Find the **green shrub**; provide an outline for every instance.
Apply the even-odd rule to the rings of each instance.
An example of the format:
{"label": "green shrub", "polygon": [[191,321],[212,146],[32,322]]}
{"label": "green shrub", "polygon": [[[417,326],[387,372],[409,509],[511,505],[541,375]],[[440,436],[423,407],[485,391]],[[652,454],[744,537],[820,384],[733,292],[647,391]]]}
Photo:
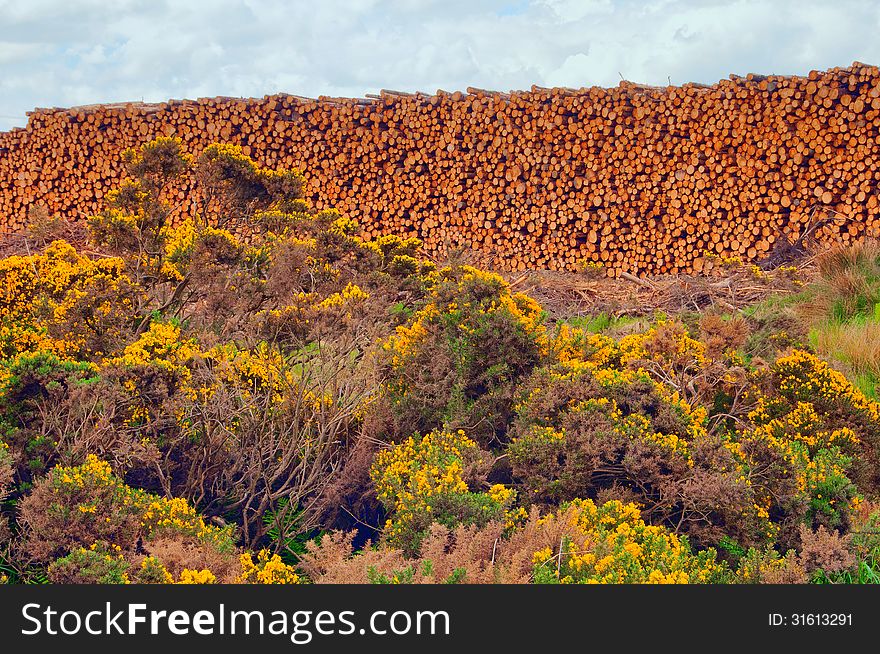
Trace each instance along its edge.
{"label": "green shrub", "polygon": [[464,429],[481,445],[487,447],[504,441],[517,384],[547,355],[548,342],[541,308],[527,296],[512,293],[502,277],[467,267],[459,269],[444,269],[437,273],[426,304],[383,345],[388,357],[388,391],[396,420],[395,437],[418,431],[425,433],[437,428]]}
{"label": "green shrub", "polygon": [[385,507],[389,515],[383,534],[387,541],[411,554],[416,554],[431,524],[435,522],[450,528],[460,525],[484,525],[493,520],[504,520],[505,513],[514,500],[514,493],[500,485],[493,486],[486,492],[472,492],[464,478],[480,464],[480,453],[475,443],[461,431],[456,433],[446,432],[432,432],[421,438],[413,437],[377,454],[370,472],[379,499]]}
{"label": "green shrub", "polygon": [[123,555],[110,553],[101,548],[88,549],[80,547],[74,550],[69,554],[54,561],[48,568],[48,576],[51,583],[66,584],[125,584],[130,583],[129,572],[130,565]]}

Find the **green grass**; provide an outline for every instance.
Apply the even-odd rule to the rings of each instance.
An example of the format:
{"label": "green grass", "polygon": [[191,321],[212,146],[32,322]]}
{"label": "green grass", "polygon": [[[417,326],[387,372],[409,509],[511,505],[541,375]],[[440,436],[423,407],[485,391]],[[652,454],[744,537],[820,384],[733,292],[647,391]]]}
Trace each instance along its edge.
{"label": "green grass", "polygon": [[877,243],[867,242],[848,247],[831,250],[817,258],[818,278],[797,294],[772,296],[743,310],[743,316],[759,324],[759,337],[769,338],[787,322],[799,322],[801,333],[806,335],[805,342],[819,355],[842,364],[841,368],[852,382],[869,397],[876,399],[880,393],[880,247]]}
{"label": "green grass", "polygon": [[765,299],[742,309],[741,313],[743,317],[757,320],[782,313],[792,308],[811,300],[816,295],[816,289],[808,287],[798,293],[790,294],[783,294],[779,293],[771,295]]}
{"label": "green grass", "polygon": [[858,565],[854,571],[847,571],[828,574],[821,570],[818,571],[812,579],[813,583],[824,584],[880,584],[880,551],[875,551],[869,556],[859,561]]}
{"label": "green grass", "polygon": [[844,364],[848,378],[870,398],[876,399],[880,388],[880,312],[875,304],[871,313],[860,313],[842,321],[838,314],[834,314],[825,321],[812,324],[808,334],[808,339],[812,348],[820,355]]}

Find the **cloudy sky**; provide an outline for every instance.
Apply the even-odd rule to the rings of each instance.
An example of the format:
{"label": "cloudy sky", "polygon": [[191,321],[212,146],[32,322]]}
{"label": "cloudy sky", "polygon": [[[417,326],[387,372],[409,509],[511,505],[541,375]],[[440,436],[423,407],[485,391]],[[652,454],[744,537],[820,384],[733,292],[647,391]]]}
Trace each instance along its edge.
{"label": "cloudy sky", "polygon": [[543,86],[616,85],[621,78],[652,84],[713,82],[732,73],[800,73],[850,64],[854,60],[880,64],[880,4],[875,0],[741,0],[737,2],[698,0],[217,0],[0,0],[0,130],[25,125],[25,112],[36,106],[66,106],[103,102],[213,96],[261,96],[282,91],[302,95],[361,95],[381,88],[430,91],[463,89],[468,86],[504,90]]}

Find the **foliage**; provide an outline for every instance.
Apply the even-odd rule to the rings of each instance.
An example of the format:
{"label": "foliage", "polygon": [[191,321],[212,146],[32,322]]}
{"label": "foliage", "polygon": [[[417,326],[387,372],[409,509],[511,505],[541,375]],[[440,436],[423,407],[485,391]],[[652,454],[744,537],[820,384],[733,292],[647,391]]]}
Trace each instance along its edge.
{"label": "foliage", "polygon": [[126,274],[123,259],[105,257],[93,259],[81,255],[65,241],[54,241],[42,253],[25,256],[11,256],[0,260],[0,331],[0,358],[5,359],[27,353],[48,352],[67,358],[74,357],[94,361],[110,351],[125,338],[140,300],[139,294],[131,279]]}
{"label": "foliage", "polygon": [[720,305],[688,313],[636,317],[606,313],[549,321],[541,306],[499,275],[456,263],[441,265],[421,259],[419,240],[395,235],[361,238],[357,223],[333,209],[310,209],[302,171],[267,168],[226,143],[190,154],[180,139],[160,138],[123,154],[126,175],[103,211],[88,220],[90,250],[56,239],[73,232],[36,209],[27,248],[0,260],[0,573],[15,583],[558,583],[691,583],[870,582],[878,580],[877,495],[880,489],[880,407],[874,399],[880,275],[876,245],[837,250],[818,258],[818,279],[798,293],[795,282],[741,314]]}
{"label": "foliage", "polygon": [[241,555],[242,572],[239,578],[239,583],[274,584],[296,584],[301,582],[293,567],[285,564],[277,554],[270,555],[268,551],[264,549],[259,551],[255,562],[250,551]]}
{"label": "foliage", "polygon": [[[554,505],[580,498],[593,497],[639,502],[652,522],[688,532],[701,544],[714,543],[725,533],[751,542],[763,539],[762,521],[756,510],[751,489],[724,432],[709,433],[706,409],[681,397],[681,380],[689,369],[696,380],[715,364],[707,358],[705,346],[678,329],[671,331],[663,324],[645,333],[626,336],[620,339],[574,330],[561,330],[554,345],[560,363],[535,372],[518,405],[512,440],[508,448],[514,478],[523,488],[526,501]],[[720,375],[718,385],[739,383],[731,373],[729,382]],[[658,334],[672,335],[659,347]],[[715,384],[706,374],[703,379]]]}
{"label": "foliage", "polygon": [[462,524],[486,525],[491,520],[503,519],[505,511],[514,500],[514,493],[501,485],[492,486],[487,492],[471,492],[464,477],[467,471],[478,465],[480,454],[475,443],[460,430],[456,432],[432,432],[420,438],[411,437],[387,450],[378,453],[371,469],[371,475],[378,497],[390,515],[385,527],[385,537],[392,543],[411,553],[417,552],[429,526],[434,522],[450,527]]}
{"label": "foliage", "polygon": [[880,377],[880,353],[876,347],[880,318],[880,247],[876,241],[869,240],[849,247],[833,248],[817,257],[818,278],[809,286],[810,296],[796,307],[796,311],[809,330],[814,347],[821,355],[840,362],[846,371],[869,396],[875,396],[877,381]]}
{"label": "foliage", "polygon": [[635,505],[612,501],[599,506],[590,500],[574,500],[567,512],[564,507],[559,514],[548,516],[546,520],[568,520],[573,528],[572,538],[564,538],[556,552],[547,547],[534,553],[535,583],[723,583],[729,574],[726,566],[715,562],[715,550],[705,550],[697,554],[692,553],[686,539],[675,535],[660,527],[648,525],[641,519],[639,510]]}
{"label": "foliage", "polygon": [[426,432],[439,428],[464,429],[481,445],[488,446],[503,441],[510,417],[514,391],[519,383],[547,354],[549,342],[540,307],[525,295],[512,293],[507,284],[500,276],[466,266],[459,268],[445,268],[429,275],[427,282],[430,286],[427,302],[382,345],[388,356],[388,376],[387,389],[396,419],[394,434],[399,436],[403,430]]}
{"label": "foliage", "polygon": [[80,466],[57,466],[36,484],[34,490],[21,502],[21,516],[25,529],[29,554],[39,560],[49,560],[80,546],[86,546],[103,541],[124,550],[135,550],[138,540],[172,535],[193,540],[222,552],[234,550],[231,531],[208,525],[185,499],[160,497],[129,486],[113,473],[109,464],[90,454]]}

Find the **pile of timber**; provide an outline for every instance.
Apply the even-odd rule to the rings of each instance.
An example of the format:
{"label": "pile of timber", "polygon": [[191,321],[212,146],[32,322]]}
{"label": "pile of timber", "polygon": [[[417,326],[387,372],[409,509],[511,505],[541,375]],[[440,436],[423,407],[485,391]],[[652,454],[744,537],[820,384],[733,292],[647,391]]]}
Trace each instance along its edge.
{"label": "pile of timber", "polygon": [[[388,233],[420,236],[429,255],[461,248],[489,255],[501,269],[576,269],[585,261],[601,262],[613,273],[658,274],[698,270],[705,252],[754,260],[766,257],[778,240],[795,240],[819,210],[840,217],[819,230],[820,242],[847,241],[880,232],[880,70],[857,62],[850,67],[810,73],[807,77],[736,75],[711,86],[649,87],[623,81],[617,88],[541,88],[505,93],[469,88],[464,92],[426,94],[385,91],[361,99],[275,95],[260,99],[208,98],[152,104],[131,103],[33,111],[25,128],[0,134],[0,236],[23,228],[30,205],[43,205],[52,214],[76,220],[102,209],[107,194],[121,181],[120,151],[161,135],[177,135],[192,154],[213,142],[233,142],[263,165],[297,167],[307,172],[310,198],[316,207],[333,207],[357,219],[366,238]],[[175,188],[181,216],[193,210],[191,188]]]}

